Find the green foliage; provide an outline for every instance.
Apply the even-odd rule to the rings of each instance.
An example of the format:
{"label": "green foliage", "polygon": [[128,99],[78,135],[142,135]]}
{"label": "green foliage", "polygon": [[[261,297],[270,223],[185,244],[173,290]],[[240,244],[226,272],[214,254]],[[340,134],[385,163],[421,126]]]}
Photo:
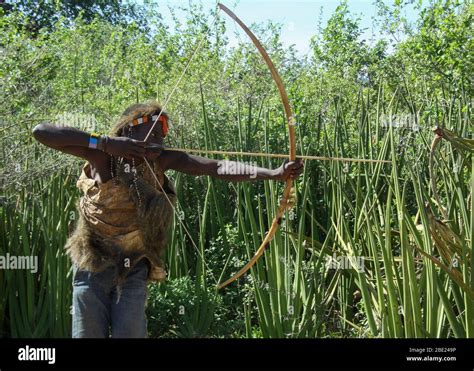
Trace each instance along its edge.
{"label": "green foliage", "polygon": [[315,49],[315,57],[322,62],[322,66],[329,69],[334,73],[342,77],[353,77],[354,72],[358,72],[362,66],[367,49],[364,42],[359,40],[362,31],[360,30],[357,19],[353,19],[350,14],[347,1],[343,1],[336,9],[334,13],[329,20],[327,25],[322,34],[321,45],[314,45]]}
{"label": "green foliage", "polygon": [[[432,7],[424,9],[421,13],[418,27],[419,31],[400,46],[400,51],[406,54],[406,58],[413,62],[415,69],[434,81],[445,81],[449,84],[458,83],[469,79],[474,68],[474,57],[472,52],[474,48],[473,33],[473,5],[468,2],[446,0],[434,3]],[[467,84],[466,88],[472,93],[472,84]]]}
{"label": "green foliage", "polygon": [[233,336],[243,324],[231,317],[229,308],[223,305],[223,298],[212,289],[205,290],[199,287],[188,277],[183,277],[178,279],[170,280],[165,284],[153,285],[149,287],[149,299],[147,309],[149,337],[182,337],[186,338],[219,337],[226,337]]}
{"label": "green foliage", "polygon": [[[279,70],[296,115],[297,153],[337,157],[378,158],[394,161],[390,165],[329,162],[306,162],[304,176],[296,184],[297,206],[282,219],[282,225],[265,254],[248,275],[219,293],[214,286],[237,271],[253,255],[269,226],[283,186],[275,182],[231,183],[170,173],[175,181],[184,222],[175,217],[167,255],[168,283],[150,286],[148,312],[150,337],[474,337],[474,304],[464,286],[474,287],[472,268],[473,189],[470,156],[443,142],[436,159],[438,192],[450,218],[441,222],[460,238],[460,246],[472,260],[457,269],[465,285],[460,285],[437,265],[427,206],[441,219],[438,202],[433,199],[428,170],[429,145],[432,125],[443,125],[461,138],[472,132],[472,5],[458,1],[434,1],[422,10],[418,22],[411,26],[402,15],[414,1],[377,2],[383,33],[375,44],[361,39],[362,29],[343,0],[321,33],[313,39],[310,61],[297,59],[294,49],[282,47],[280,24],[252,25]],[[281,102],[270,75],[257,50],[243,37],[234,49],[228,48],[224,19],[219,19],[211,30],[205,22],[215,14],[204,14],[201,5],[190,5],[185,23],[174,16],[176,30],[172,33],[162,21],[158,9],[144,6],[148,16],[147,30],[128,13],[110,15],[109,10],[89,7],[90,2],[80,2],[83,11],[67,9],[75,2],[43,2],[42,12],[34,15],[33,8],[8,9],[0,14],[0,122],[1,158],[0,253],[38,253],[43,263],[40,278],[20,272],[0,272],[0,333],[4,336],[69,337],[70,278],[68,261],[62,249],[72,222],[68,216],[78,195],[75,185],[80,161],[38,145],[30,135],[32,127],[43,120],[82,128],[86,117],[94,119],[84,130],[106,132],[127,105],[150,99],[165,102],[199,42],[203,44],[166,107],[172,123],[166,146],[277,153],[286,153],[288,142]],[[365,270],[327,268],[327,260],[334,256],[363,256],[366,260]],[[271,159],[246,159],[268,168],[281,164]],[[393,115],[410,115],[411,125],[397,126]]]}
{"label": "green foliage", "polygon": [[[1,4],[6,14],[16,12],[20,12],[28,17],[20,23],[32,36],[36,36],[40,32],[49,32],[54,28],[57,22],[64,22],[66,23],[74,21],[77,17],[81,16],[87,24],[98,18],[102,19],[112,24],[125,25],[134,21],[140,24],[144,24],[140,21],[147,15],[145,9],[131,2],[125,2],[118,0],[99,1],[93,0],[64,0],[60,1],[52,0],[16,0]],[[149,31],[149,27],[143,27],[142,31]]]}

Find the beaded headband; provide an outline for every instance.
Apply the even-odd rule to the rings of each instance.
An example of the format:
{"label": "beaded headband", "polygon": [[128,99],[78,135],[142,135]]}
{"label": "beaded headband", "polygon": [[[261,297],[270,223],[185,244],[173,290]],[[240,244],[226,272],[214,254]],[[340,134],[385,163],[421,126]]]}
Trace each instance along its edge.
{"label": "beaded headband", "polygon": [[[150,122],[154,123],[158,116],[159,115],[155,115],[151,116],[143,116],[139,118],[132,120],[129,124],[129,126],[135,126],[146,123]],[[162,128],[163,136],[166,136],[168,132],[168,128],[166,116],[162,115],[161,115],[159,119],[159,120],[162,124]]]}

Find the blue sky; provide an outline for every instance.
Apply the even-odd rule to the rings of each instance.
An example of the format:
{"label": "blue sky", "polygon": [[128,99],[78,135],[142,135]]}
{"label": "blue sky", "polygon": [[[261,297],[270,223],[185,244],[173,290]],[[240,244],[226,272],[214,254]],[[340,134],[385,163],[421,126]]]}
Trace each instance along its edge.
{"label": "blue sky", "polygon": [[[317,33],[318,22],[322,8],[322,28],[339,4],[339,0],[227,0],[221,0],[225,5],[235,12],[238,17],[246,24],[266,22],[270,20],[283,24],[281,38],[285,47],[294,44],[300,56],[308,53],[310,38]],[[360,24],[361,28],[365,29],[362,38],[369,40],[377,39],[378,35],[377,29],[373,27],[372,17],[376,14],[376,8],[373,0],[349,0],[348,3],[351,13],[361,18]],[[188,0],[159,0],[158,5],[166,22],[171,26],[169,7],[187,6]],[[227,35],[231,46],[238,42],[233,32],[238,28],[229,17],[225,17],[228,31]],[[206,10],[215,7],[215,0],[193,0],[193,3],[201,2]],[[414,20],[418,17],[416,10],[410,10],[405,14],[409,20]],[[243,31],[240,35],[241,40],[246,40]],[[182,16],[182,12],[177,11],[177,16]],[[387,0],[384,2],[389,3],[394,0]],[[213,21],[210,16],[208,24]]]}

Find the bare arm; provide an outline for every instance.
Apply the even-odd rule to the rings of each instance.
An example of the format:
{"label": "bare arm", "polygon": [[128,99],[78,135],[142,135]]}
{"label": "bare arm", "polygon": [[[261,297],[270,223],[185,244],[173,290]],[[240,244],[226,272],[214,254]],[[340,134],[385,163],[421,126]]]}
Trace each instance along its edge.
{"label": "bare arm", "polygon": [[[90,133],[85,132],[75,128],[51,125],[43,123],[36,126],[33,130],[33,135],[37,141],[51,148],[86,159],[90,162],[95,162],[108,158],[107,154],[98,149],[89,148]],[[135,140],[125,137],[109,137],[107,141],[106,153],[124,157],[128,159],[132,157],[141,158],[145,153],[145,142]]]}
{"label": "bare arm", "polygon": [[98,156],[104,155],[100,150],[89,148],[89,142],[90,134],[72,127],[56,126],[44,123],[42,123],[34,127],[32,132],[35,139],[39,142],[47,146],[60,151],[66,153],[83,158],[89,161],[93,160]]}
{"label": "bare arm", "polygon": [[169,151],[164,150],[161,155],[160,159],[165,169],[170,169],[196,176],[206,175],[234,182],[257,180],[284,180],[289,176],[296,176],[300,174],[303,166],[301,162],[287,163],[276,169],[269,169],[235,161],[209,159],[204,157],[196,156],[181,152]]}

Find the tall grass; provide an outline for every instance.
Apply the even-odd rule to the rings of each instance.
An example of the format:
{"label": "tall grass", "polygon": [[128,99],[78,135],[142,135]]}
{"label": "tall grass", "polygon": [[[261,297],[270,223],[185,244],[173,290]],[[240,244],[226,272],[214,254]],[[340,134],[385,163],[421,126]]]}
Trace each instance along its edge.
{"label": "tall grass", "polygon": [[[439,212],[428,187],[429,180],[420,176],[426,172],[429,149],[424,140],[413,140],[414,149],[397,147],[402,135],[393,128],[380,130],[379,115],[382,103],[379,96],[375,112],[370,112],[363,99],[355,111],[364,111],[357,126],[360,132],[353,157],[363,157],[369,154],[375,158],[392,160],[392,164],[343,164],[335,162],[308,165],[298,184],[298,203],[293,215],[287,214],[281,229],[271,243],[265,255],[255,266],[248,277],[227,290],[251,289],[258,312],[253,316],[248,306],[244,307],[248,335],[252,326],[257,326],[264,337],[365,336],[376,337],[465,337],[472,333],[472,304],[471,261],[466,261],[462,267],[450,266],[450,270],[461,269],[464,282],[457,281],[437,263],[440,256],[434,245],[429,213]],[[237,221],[239,239],[245,242],[245,248],[239,252],[229,248],[223,233],[222,254],[239,254],[238,264],[226,264],[227,275],[231,275],[253,255],[265,233],[278,204],[279,184],[264,182],[263,186],[245,183],[225,188],[221,182],[208,181],[203,206],[203,217],[200,221],[200,238],[201,254],[196,271],[200,275],[206,275],[204,236],[216,236],[217,230],[234,217]],[[471,216],[467,211],[468,190],[462,182],[473,173],[464,166],[460,176],[445,179],[446,194],[454,198],[449,200],[451,220],[445,222],[448,227],[462,236],[464,253],[468,256],[473,245],[467,237],[471,232]],[[325,263],[333,255],[363,257],[365,264],[362,273],[354,268],[333,270]],[[338,156],[346,151],[343,113],[335,124],[339,138],[332,147],[327,137],[322,149],[325,156]],[[205,132],[209,144],[216,138],[203,103]],[[236,213],[229,213],[229,207],[215,196],[222,193],[236,202]],[[444,149],[447,157],[461,162],[463,155],[447,145]],[[237,147],[243,150],[251,149],[239,132]],[[284,151],[265,141],[260,148]],[[376,132],[380,136],[376,142],[365,140]],[[247,125],[239,115],[238,128]],[[461,128],[465,123],[459,115],[457,126]],[[431,136],[429,130],[423,130],[419,136]],[[174,255],[169,261],[176,263]],[[390,97],[391,104],[397,101]],[[420,123],[426,128],[428,123]]]}
{"label": "tall grass", "polygon": [[[70,317],[71,295],[70,263],[64,253],[64,246],[71,221],[74,217],[74,203],[77,197],[70,184],[75,177],[70,173],[48,175],[32,183],[28,189],[23,189],[0,208],[2,241],[0,255],[21,256],[32,256],[38,258],[38,272],[34,273],[28,270],[6,269],[0,271],[0,276],[2,304],[0,310],[2,322],[1,327],[3,336],[22,337],[67,337],[70,333]],[[46,186],[46,192],[36,193]]]}
{"label": "tall grass", "polygon": [[[209,178],[197,178],[170,172],[177,189],[179,200],[167,251],[168,283],[153,288],[149,313],[151,333],[169,336],[302,337],[474,337],[473,267],[474,207],[474,181],[472,155],[441,139],[430,163],[431,126],[439,125],[467,138],[472,127],[471,102],[466,83],[454,73],[426,82],[427,73],[401,49],[401,59],[381,58],[373,76],[385,76],[359,87],[358,81],[343,78],[330,69],[312,74],[276,45],[271,45],[297,115],[298,154],[381,159],[392,163],[306,162],[304,173],[295,184],[297,204],[284,215],[282,224],[264,255],[247,275],[219,292],[215,287],[242,267],[252,256],[263,239],[278,205],[283,183],[274,181],[231,183]],[[150,40],[135,27],[121,28],[97,20],[88,26],[79,20],[71,29],[59,25],[50,38],[31,38],[26,31],[16,29],[15,17],[2,25],[5,52],[2,58],[2,85],[9,94],[0,104],[1,142],[0,256],[38,256],[39,272],[0,269],[0,336],[25,337],[70,337],[71,267],[62,247],[75,221],[75,203],[80,193],[75,186],[81,162],[47,149],[32,140],[31,129],[42,117],[66,111],[95,116],[101,125],[96,131],[108,131],[112,118],[127,105],[151,97],[164,101],[182,71],[187,54],[202,26],[194,15],[182,37],[163,32]],[[253,47],[239,47],[225,60],[225,38],[217,36],[203,50],[167,108],[177,118],[167,143],[173,147],[277,153],[288,153],[284,114],[265,67],[253,62],[261,57],[250,53]],[[383,114],[411,114],[420,128],[383,126]],[[154,317],[161,309],[160,302],[170,298],[168,321],[174,321],[170,331],[163,333]],[[329,263],[332,258],[363,258],[363,269],[352,259],[347,266],[334,269]],[[274,159],[234,157],[273,169],[282,163]],[[185,277],[192,279],[193,287],[174,285]],[[394,78],[404,57],[408,65]],[[425,75],[415,76],[419,68]]]}
{"label": "tall grass", "polygon": [[[283,223],[264,255],[246,277],[220,292],[213,291],[217,284],[240,268],[254,253],[267,230],[278,204],[282,184],[270,181],[233,184],[211,179],[199,179],[173,174],[179,196],[178,211],[184,211],[184,220],[175,219],[169,245],[167,262],[170,279],[192,275],[199,298],[192,313],[186,314],[179,336],[212,336],[212,321],[216,308],[215,295],[230,296],[227,305],[242,306],[243,310],[230,307],[231,316],[243,316],[243,326],[236,336],[288,337],[472,337],[474,326],[472,318],[474,281],[472,277],[473,191],[472,165],[448,143],[442,143],[437,164],[439,190],[450,220],[441,220],[439,205],[433,200],[427,176],[430,132],[424,129],[418,134],[426,140],[413,140],[411,147],[397,148],[402,134],[394,128],[380,128],[379,117],[383,106],[389,111],[380,94],[373,108],[367,106],[365,98],[353,110],[361,113],[356,126],[358,135],[355,143],[346,127],[345,117],[352,114],[335,101],[332,109],[336,114],[332,132],[307,120],[298,127],[300,139],[307,138],[312,152],[329,156],[346,155],[392,160],[391,164],[350,164],[335,162],[306,163],[304,174],[297,182],[297,206],[286,213]],[[78,195],[74,186],[77,170],[71,169],[33,179],[27,188],[5,192],[8,199],[1,207],[1,255],[38,255],[40,271],[36,275],[20,270],[0,270],[0,314],[3,336],[23,337],[70,336],[70,265],[62,249],[74,219],[74,205]],[[254,116],[244,117],[241,105],[236,126],[236,148],[243,150],[262,148],[271,152],[286,152],[284,139],[272,141],[270,131],[284,129],[271,126],[270,110],[263,105]],[[451,266],[442,260],[442,254],[433,234],[443,226],[457,236],[463,256],[460,265]],[[220,147],[217,123],[208,117],[204,94],[201,90],[203,119],[196,129],[202,132],[206,149]],[[327,261],[334,256],[364,258],[364,269],[360,272],[355,265],[341,269],[331,269]],[[259,142],[245,129],[256,123],[264,128]],[[449,120],[461,132],[465,125],[463,116],[452,113]],[[267,167],[279,166],[273,159],[252,159]],[[453,164],[458,164],[458,172],[450,171]]]}

